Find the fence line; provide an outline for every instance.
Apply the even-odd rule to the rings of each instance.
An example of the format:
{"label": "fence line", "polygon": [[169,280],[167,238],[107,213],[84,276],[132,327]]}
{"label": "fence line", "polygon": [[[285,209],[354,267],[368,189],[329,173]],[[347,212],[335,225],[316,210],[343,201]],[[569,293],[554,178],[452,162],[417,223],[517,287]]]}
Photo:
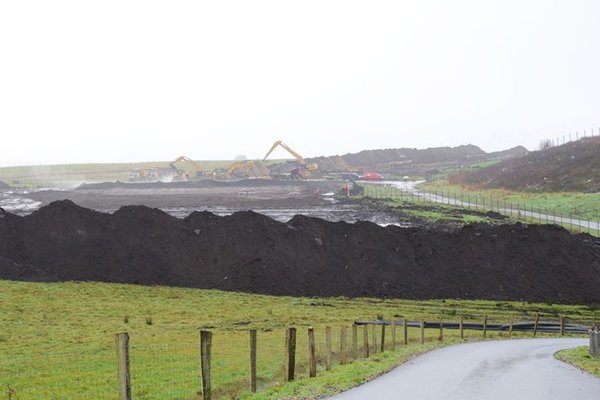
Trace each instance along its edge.
{"label": "fence line", "polygon": [[[106,391],[99,397],[97,389],[79,386],[72,391],[68,390],[73,381],[80,378],[61,374],[66,391],[54,390],[28,390],[24,387],[5,384],[0,399],[73,398],[111,398],[120,400],[145,399],[194,398],[200,394],[204,400],[234,397],[243,391],[256,392],[297,379],[308,379],[324,373],[338,365],[347,364],[405,346],[456,339],[484,338],[492,332],[510,339],[515,334],[531,336],[542,334],[588,334],[590,327],[566,322],[563,317],[558,321],[541,321],[536,313],[535,321],[502,323],[490,322],[485,315],[477,322],[467,321],[458,316],[453,321],[435,321],[396,319],[357,320],[351,326],[351,344],[348,340],[348,325],[301,328],[293,327],[275,331],[239,330],[233,338],[230,332],[201,329],[196,344],[172,345],[161,347],[135,345],[135,338],[124,331],[115,335],[116,358],[113,352],[113,373],[108,376],[102,373],[99,379],[109,381]],[[162,366],[174,374],[166,377],[156,373]],[[175,357],[178,350],[185,350],[185,363]],[[85,367],[93,371],[96,366],[86,357],[79,361],[91,363]],[[53,373],[49,365],[45,375]],[[151,357],[144,351],[153,350]],[[239,336],[242,340],[231,340]]]}
{"label": "fence line", "polygon": [[600,209],[587,209],[584,216],[577,210],[568,212],[558,211],[544,207],[535,207],[522,202],[513,202],[496,198],[492,195],[488,196],[466,192],[457,192],[438,190],[421,191],[414,188],[404,188],[387,184],[364,184],[364,196],[377,199],[398,200],[410,203],[424,203],[447,205],[482,212],[495,212],[520,221],[560,225],[572,231],[600,236]]}

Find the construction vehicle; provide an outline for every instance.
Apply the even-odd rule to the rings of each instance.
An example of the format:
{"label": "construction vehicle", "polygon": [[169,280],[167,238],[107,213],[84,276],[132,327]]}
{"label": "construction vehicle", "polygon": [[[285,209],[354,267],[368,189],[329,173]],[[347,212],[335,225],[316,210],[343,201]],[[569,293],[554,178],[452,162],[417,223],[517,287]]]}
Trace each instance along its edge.
{"label": "construction vehicle", "polygon": [[364,174],[363,173],[362,180],[369,181],[382,181],[386,178],[380,174],[375,172],[368,172]]}
{"label": "construction vehicle", "polygon": [[180,181],[184,179],[181,176],[181,171],[177,171],[170,167],[166,168],[162,167],[154,167],[147,169],[135,169],[130,171],[129,182],[167,182]]}
{"label": "construction vehicle", "polygon": [[364,194],[364,190],[363,186],[359,185],[356,181],[352,179],[353,180],[346,180],[338,189],[338,193],[346,197],[362,195]]}
{"label": "construction vehicle", "polygon": [[175,173],[175,179],[181,181],[185,181],[189,180],[189,170],[177,167],[176,163],[185,163],[191,166],[192,172],[195,177],[201,177],[205,175],[203,171],[201,166],[195,161],[186,156],[180,156],[173,160],[169,165]]}
{"label": "construction vehicle", "polygon": [[246,160],[242,161],[237,161],[231,164],[227,169],[226,173],[227,177],[232,178],[270,178],[270,173],[268,168],[262,161]]}
{"label": "construction vehicle", "polygon": [[314,163],[307,163],[305,159],[298,153],[293,150],[280,140],[274,142],[274,143],[263,159],[263,163],[275,149],[279,146],[284,149],[294,157],[296,161],[281,164],[277,164],[271,167],[271,176],[279,178],[287,178],[292,179],[309,178],[313,172],[318,170],[318,165]]}

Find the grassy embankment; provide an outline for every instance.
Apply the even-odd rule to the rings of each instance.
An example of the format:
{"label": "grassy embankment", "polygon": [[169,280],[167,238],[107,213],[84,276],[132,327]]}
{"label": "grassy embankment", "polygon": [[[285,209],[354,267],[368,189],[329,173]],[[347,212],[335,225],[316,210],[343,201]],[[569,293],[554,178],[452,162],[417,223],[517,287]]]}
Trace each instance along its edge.
{"label": "grassy embankment", "polygon": [[581,193],[563,192],[549,193],[527,192],[517,192],[500,189],[486,189],[480,190],[449,184],[446,179],[441,179],[419,185],[420,190],[432,193],[441,193],[445,196],[460,199],[475,198],[485,199],[488,205],[492,203],[493,207],[497,207],[499,201],[501,208],[506,204],[523,205],[519,208],[529,210],[533,207],[534,211],[554,215],[562,215],[567,219],[571,214],[575,217],[593,221],[600,221],[600,193]]}
{"label": "grassy embankment", "polygon": [[413,219],[418,219],[433,223],[442,222],[447,222],[461,224],[475,223],[480,222],[493,224],[494,220],[484,215],[483,211],[471,210],[461,207],[428,202],[422,197],[402,192],[396,188],[385,186],[364,184],[364,196],[368,198],[380,199],[384,199],[386,205],[397,208],[399,213],[405,216],[406,221],[409,222]]}
{"label": "grassy embankment", "polygon": [[600,378],[600,357],[592,357],[589,353],[589,347],[585,346],[564,350],[559,352],[554,356],[560,360],[570,364],[595,376]]}
{"label": "grassy embankment", "polygon": [[[532,320],[532,313],[539,311],[542,319],[558,319],[560,315],[588,324],[600,318],[600,312],[595,307],[484,301],[421,301],[368,299],[276,297],[194,289],[91,283],[25,283],[0,281],[0,350],[0,386],[5,393],[11,391],[14,399],[39,399],[116,398],[116,372],[113,332],[128,331],[131,336],[131,366],[134,397],[138,399],[194,399],[199,389],[198,328],[213,330],[213,385],[215,398],[314,398],[354,386],[389,369],[414,355],[440,345],[437,330],[427,330],[427,344],[418,344],[418,329],[409,329],[410,344],[341,367],[335,360],[333,371],[325,372],[322,362],[324,349],[324,326],[333,327],[333,349],[339,356],[339,328],[343,325],[350,326],[354,320],[377,317],[456,321],[461,314],[468,321],[481,321],[484,314],[493,322]],[[284,329],[289,326],[298,327],[298,381],[283,386]],[[259,393],[253,396],[248,391],[248,329],[258,329],[258,363]],[[307,379],[306,332],[309,325],[315,326],[318,353],[320,358],[318,379]],[[445,343],[457,341],[458,332],[445,330]],[[467,339],[481,338],[481,332],[468,331]],[[499,337],[499,333],[489,333],[489,337]],[[392,340],[388,329],[387,343]],[[362,345],[362,327],[359,336]]]}

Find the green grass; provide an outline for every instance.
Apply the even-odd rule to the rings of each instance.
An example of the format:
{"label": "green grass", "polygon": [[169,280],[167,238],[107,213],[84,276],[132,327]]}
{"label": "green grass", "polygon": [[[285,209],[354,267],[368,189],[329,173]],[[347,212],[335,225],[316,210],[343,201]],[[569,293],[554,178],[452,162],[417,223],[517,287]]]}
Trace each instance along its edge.
{"label": "green grass", "polygon": [[422,220],[426,222],[453,222],[461,224],[478,223],[491,223],[495,221],[482,215],[475,215],[476,211],[468,211],[466,208],[435,203],[428,203],[421,197],[403,193],[396,188],[377,185],[364,185],[364,197],[370,198],[383,199],[386,205],[395,208],[402,214],[408,217],[414,217]]}
{"label": "green grass", "polygon": [[[165,168],[169,166],[170,161],[154,161],[152,162],[126,163],[101,163],[79,164],[49,165],[4,167],[0,169],[0,181],[20,187],[35,187],[58,186],[71,187],[86,182],[112,182],[117,181],[128,182],[130,171],[134,169],[147,169],[156,167]],[[210,171],[217,168],[226,168],[234,161],[228,160],[205,160],[197,162],[203,171]],[[181,162],[175,165],[191,174],[189,176],[195,176],[195,171],[187,164]],[[274,159],[265,161],[269,164],[283,161]]]}
{"label": "green grass", "polygon": [[[295,390],[311,394],[310,398],[349,387],[383,371],[409,357],[426,349],[415,344],[359,363],[336,367],[334,371],[325,373],[320,362],[318,380],[306,380],[306,327],[315,326],[318,356],[322,362],[324,347],[324,326],[333,327],[333,349],[339,349],[339,328],[343,325],[350,326],[355,319],[374,318],[379,314],[389,318],[399,318],[456,321],[461,314],[468,321],[480,321],[485,313],[491,322],[507,322],[514,316],[516,321],[533,319],[532,313],[539,311],[543,319],[557,319],[561,315],[588,324],[600,318],[600,311],[594,307],[509,302],[438,300],[426,301],[332,298],[301,298],[254,295],[207,290],[94,283],[28,283],[0,281],[0,349],[0,390],[14,390],[15,399],[59,399],[116,398],[114,332],[127,331],[131,336],[131,363],[133,391],[135,399],[195,399],[199,388],[198,328],[213,330],[213,385],[216,398],[248,396],[248,329],[258,329],[258,354],[259,398],[290,397]],[[290,326],[298,327],[298,383],[283,386],[284,330]],[[437,330],[427,330],[428,342],[436,342]],[[413,344],[417,339],[419,330],[411,328],[409,334]],[[458,332],[446,330],[445,338],[455,340]],[[468,332],[468,338],[480,338],[481,332]]]}
{"label": "green grass", "polygon": [[589,346],[584,346],[571,349],[563,350],[555,354],[556,358],[564,362],[568,363],[597,377],[600,378],[600,357],[592,357],[589,353]]}
{"label": "green grass", "polygon": [[[388,205],[401,208],[404,212],[407,204],[426,204],[435,205],[436,209],[443,214],[454,213],[460,214],[460,210],[496,211],[500,208],[502,213],[516,220],[528,223],[551,223],[558,224],[576,233],[584,232],[600,237],[600,232],[588,226],[579,226],[568,222],[569,218],[594,221],[600,222],[600,193],[531,193],[511,192],[497,189],[483,190],[467,190],[458,185],[450,185],[444,180],[438,180],[422,184],[418,187],[425,195],[419,196],[404,192],[392,187],[377,185],[364,185],[366,197],[385,199]],[[428,198],[435,195],[458,200],[471,204],[471,206],[446,205],[432,202]],[[535,218],[527,215],[517,210],[557,216],[557,221]],[[435,220],[438,216],[424,214],[423,217]],[[463,222],[467,223],[478,221],[466,217]]]}
{"label": "green grass", "polygon": [[480,190],[465,188],[459,185],[452,185],[443,179],[422,184],[419,188],[425,192],[440,193],[446,196],[459,199],[462,197],[465,201],[470,197],[473,202],[476,197],[480,205],[483,201],[496,207],[499,201],[501,208],[506,204],[514,204],[513,208],[519,208],[529,210],[533,207],[536,212],[547,213],[557,216],[561,214],[566,218],[572,215],[587,220],[600,221],[600,193],[583,193],[571,192],[549,193],[517,192],[500,189],[488,189]]}

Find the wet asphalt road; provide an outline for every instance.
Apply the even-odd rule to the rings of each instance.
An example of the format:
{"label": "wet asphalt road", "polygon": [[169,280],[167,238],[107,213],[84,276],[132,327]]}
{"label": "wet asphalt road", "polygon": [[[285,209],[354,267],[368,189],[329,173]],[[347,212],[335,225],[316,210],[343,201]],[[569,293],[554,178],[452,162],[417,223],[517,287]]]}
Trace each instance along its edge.
{"label": "wet asphalt road", "polygon": [[600,380],[571,366],[554,359],[553,354],[560,350],[589,344],[589,339],[523,339],[462,344],[437,350],[421,356],[366,384],[331,398],[338,400],[373,399],[409,399],[422,400],[433,399],[456,400],[525,399],[529,400],[570,399],[584,400],[600,398]]}

